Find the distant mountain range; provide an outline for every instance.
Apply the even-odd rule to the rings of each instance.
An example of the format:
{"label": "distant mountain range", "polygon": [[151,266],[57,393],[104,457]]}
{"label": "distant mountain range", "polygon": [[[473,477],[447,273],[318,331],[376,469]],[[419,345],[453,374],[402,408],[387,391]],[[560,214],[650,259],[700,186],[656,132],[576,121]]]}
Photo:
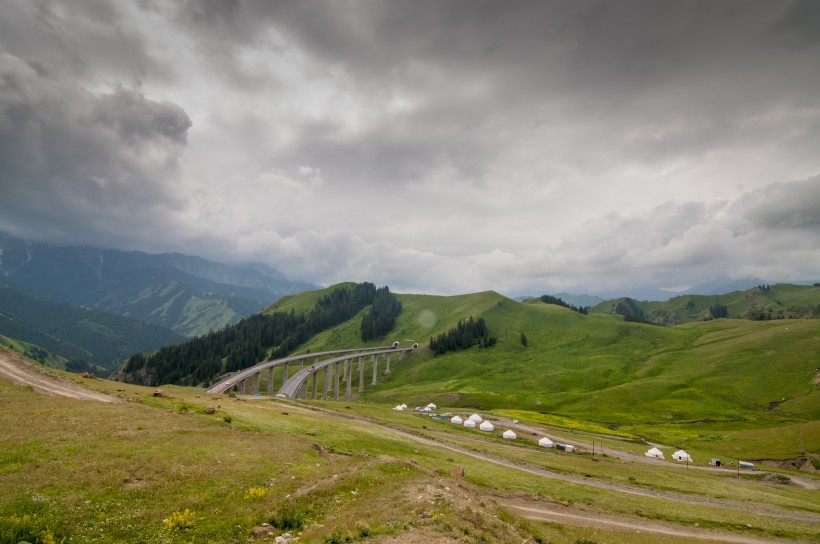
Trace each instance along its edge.
{"label": "distant mountain range", "polygon": [[[0,343],[17,350],[38,361],[62,368],[70,361],[69,370],[96,370],[98,366],[110,372],[121,361],[136,352],[153,351],[162,346],[182,342],[185,338],[164,327],[147,324],[135,319],[103,312],[66,303],[52,301],[36,296],[0,282]],[[14,341],[27,344],[21,349]]]}
{"label": "distant mountain range", "polygon": [[222,327],[261,310],[285,295],[317,288],[313,284],[290,280],[277,270],[261,264],[231,265],[175,253],[158,255],[88,247],[61,247],[17,238],[0,232],[0,277],[9,285],[50,300],[69,303],[134,318],[147,323],[159,325],[186,336],[200,335]]}

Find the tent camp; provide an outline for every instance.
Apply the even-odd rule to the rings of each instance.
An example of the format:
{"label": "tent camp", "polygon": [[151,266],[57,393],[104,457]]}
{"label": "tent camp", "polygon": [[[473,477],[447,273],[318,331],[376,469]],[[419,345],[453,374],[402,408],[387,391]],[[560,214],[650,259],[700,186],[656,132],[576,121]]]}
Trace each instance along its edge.
{"label": "tent camp", "polygon": [[488,421],[483,421],[480,425],[480,430],[488,432],[495,430],[493,424]]}
{"label": "tent camp", "polygon": [[452,424],[460,425],[463,423],[463,419],[460,416],[456,415],[455,415],[450,420]]}
{"label": "tent camp", "polygon": [[554,446],[554,442],[547,437],[543,437],[538,442],[539,446],[546,447],[552,447]]}
{"label": "tent camp", "polygon": [[660,459],[665,459],[664,455],[658,448],[654,447],[650,449],[645,453],[645,456]]}
{"label": "tent camp", "polygon": [[509,429],[502,434],[503,438],[508,439],[513,439],[513,440],[517,438],[517,436],[515,432]]}
{"label": "tent camp", "polygon": [[689,462],[693,462],[692,458],[690,457],[688,453],[683,450],[679,450],[675,452],[674,451],[673,458],[674,460],[683,462],[684,461]]}
{"label": "tent camp", "polygon": [[476,424],[472,419],[468,419],[463,422],[463,426],[466,427],[471,428],[475,428],[476,426]]}
{"label": "tent camp", "polygon": [[480,423],[484,420],[477,414],[471,414],[473,415],[469,416],[469,419],[476,423]]}

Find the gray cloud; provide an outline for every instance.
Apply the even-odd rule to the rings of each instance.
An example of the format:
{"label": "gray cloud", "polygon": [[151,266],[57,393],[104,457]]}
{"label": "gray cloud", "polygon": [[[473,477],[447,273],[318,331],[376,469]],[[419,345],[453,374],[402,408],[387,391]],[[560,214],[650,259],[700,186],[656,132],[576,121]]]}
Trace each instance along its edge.
{"label": "gray cloud", "polygon": [[68,3],[12,1],[0,8],[0,187],[4,194],[0,228],[28,236],[155,251],[176,250],[223,260],[263,260],[294,276],[323,283],[352,279],[376,281],[400,289],[445,293],[492,289],[507,292],[610,289],[639,285],[685,285],[720,275],[804,279],[820,275],[820,265],[808,248],[816,245],[820,128],[820,71],[813,2],[596,0],[500,3],[493,1],[344,2],[188,1],[145,0],[132,4],[88,0]]}

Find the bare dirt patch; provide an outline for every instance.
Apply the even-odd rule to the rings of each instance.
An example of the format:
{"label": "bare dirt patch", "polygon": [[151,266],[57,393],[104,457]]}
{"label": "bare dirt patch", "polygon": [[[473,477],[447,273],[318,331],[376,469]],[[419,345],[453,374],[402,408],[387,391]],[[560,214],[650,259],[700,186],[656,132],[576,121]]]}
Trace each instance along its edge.
{"label": "bare dirt patch", "polygon": [[55,396],[60,396],[85,400],[94,400],[104,402],[114,402],[113,397],[87,389],[54,374],[44,368],[28,362],[15,353],[5,349],[0,348],[0,377],[6,378],[16,385],[28,386],[38,393]]}

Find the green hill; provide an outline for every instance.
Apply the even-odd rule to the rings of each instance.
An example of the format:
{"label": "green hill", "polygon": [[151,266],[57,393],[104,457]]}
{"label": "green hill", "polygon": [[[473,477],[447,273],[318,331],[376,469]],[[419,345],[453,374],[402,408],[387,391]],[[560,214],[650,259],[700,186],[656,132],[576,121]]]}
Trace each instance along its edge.
{"label": "green hill", "polygon": [[[392,333],[373,345],[390,341],[419,342],[423,348],[404,365],[398,367],[382,386],[366,394],[368,399],[380,402],[426,403],[432,401],[444,406],[533,411],[621,426],[641,422],[743,421],[760,423],[820,419],[820,393],[813,384],[820,361],[817,339],[820,334],[820,320],[795,320],[757,321],[725,319],[668,327],[626,322],[616,315],[582,315],[554,305],[519,303],[492,292],[458,296],[398,295],[404,308]],[[475,348],[435,357],[426,348],[430,338],[454,326],[459,318],[482,317],[499,343],[493,348]],[[298,349],[315,351],[358,345],[360,315],[353,319],[314,337]],[[820,289],[778,285],[776,293],[794,307],[803,303],[796,298],[786,299],[785,293]],[[277,309],[298,308],[307,292],[281,302]],[[527,338],[527,347],[521,345],[522,332]]]}
{"label": "green hill", "polygon": [[672,325],[695,321],[702,321],[722,317],[729,317],[742,319],[763,320],[806,318],[820,318],[820,286],[810,286],[787,284],[778,284],[755,287],[751,289],[718,295],[681,295],[665,301],[639,301],[628,298],[613,299],[599,303],[589,310],[593,313],[613,313],[624,315],[628,313],[652,323],[663,325]]}
{"label": "green hill", "polygon": [[0,334],[30,345],[22,351],[40,362],[47,362],[49,351],[65,359],[82,361],[111,370],[124,359],[135,352],[155,350],[161,346],[181,341],[183,337],[163,327],[147,324],[132,318],[102,312],[65,303],[53,302],[7,285],[0,285]]}

